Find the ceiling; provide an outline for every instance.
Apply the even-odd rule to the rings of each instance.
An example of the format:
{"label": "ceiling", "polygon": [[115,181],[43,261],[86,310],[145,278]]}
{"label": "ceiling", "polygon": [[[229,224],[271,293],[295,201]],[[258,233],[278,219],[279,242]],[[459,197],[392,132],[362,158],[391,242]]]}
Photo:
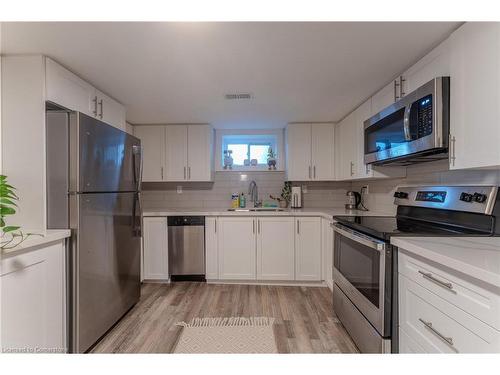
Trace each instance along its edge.
{"label": "ceiling", "polygon": [[[47,23],[2,23],[2,54],[41,53],[51,57],[125,105],[127,109],[127,121],[136,124],[167,123],[211,123],[217,128],[279,128],[290,122],[315,121],[338,121],[358,105],[448,36],[460,24],[451,22],[425,23],[351,22],[303,23],[278,22],[262,23],[178,23],[112,22],[92,23],[51,22]],[[228,93],[251,93],[254,97],[249,100],[226,100],[223,96]]]}

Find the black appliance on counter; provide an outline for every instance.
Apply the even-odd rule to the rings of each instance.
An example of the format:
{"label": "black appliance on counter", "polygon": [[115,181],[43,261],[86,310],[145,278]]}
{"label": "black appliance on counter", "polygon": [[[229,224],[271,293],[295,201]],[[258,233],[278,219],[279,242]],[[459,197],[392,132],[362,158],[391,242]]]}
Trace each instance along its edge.
{"label": "black appliance on counter", "polygon": [[332,225],[335,232],[333,275],[334,282],[333,301],[335,312],[361,351],[375,353],[398,352],[398,322],[397,247],[390,245],[390,239],[394,236],[500,236],[500,224],[497,219],[500,215],[500,197],[497,186],[414,186],[412,187],[400,187],[394,194],[397,213],[395,217],[373,216],[336,216]]}

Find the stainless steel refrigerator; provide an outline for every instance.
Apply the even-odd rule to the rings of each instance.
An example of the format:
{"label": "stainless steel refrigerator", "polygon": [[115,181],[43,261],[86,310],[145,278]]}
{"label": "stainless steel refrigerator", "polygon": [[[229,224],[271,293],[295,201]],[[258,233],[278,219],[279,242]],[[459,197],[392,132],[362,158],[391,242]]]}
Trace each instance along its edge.
{"label": "stainless steel refrigerator", "polygon": [[141,208],[140,203],[140,193],[142,169],[142,156],[140,140],[122,131],[93,118],[78,112],[46,111],[47,197],[48,229],[70,228],[72,233],[67,255],[69,316],[68,333],[69,351],[79,353],[87,351],[140,299]]}

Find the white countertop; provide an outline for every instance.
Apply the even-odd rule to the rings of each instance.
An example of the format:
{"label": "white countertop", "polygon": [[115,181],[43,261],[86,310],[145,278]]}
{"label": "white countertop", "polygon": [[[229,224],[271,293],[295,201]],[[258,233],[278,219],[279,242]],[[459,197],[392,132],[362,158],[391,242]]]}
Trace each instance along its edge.
{"label": "white countertop", "polygon": [[492,285],[500,287],[500,237],[394,237],[390,240],[392,244],[401,248],[405,251],[433,261]]}
{"label": "white countertop", "polygon": [[65,230],[56,230],[34,231],[23,230],[23,233],[44,233],[42,234],[37,234],[30,236],[24,241],[19,245],[11,249],[5,249],[1,250],[3,255],[10,255],[16,252],[29,250],[52,242],[58,241],[71,236],[70,230],[63,229]]}
{"label": "white countertop", "polygon": [[228,211],[227,208],[216,209],[194,208],[184,208],[182,209],[144,209],[143,216],[227,216],[319,216],[330,219],[334,216],[348,216],[352,215],[365,216],[392,216],[392,215],[371,211],[347,210],[340,208],[329,208],[325,209],[315,208],[293,209],[286,209],[282,211]]}

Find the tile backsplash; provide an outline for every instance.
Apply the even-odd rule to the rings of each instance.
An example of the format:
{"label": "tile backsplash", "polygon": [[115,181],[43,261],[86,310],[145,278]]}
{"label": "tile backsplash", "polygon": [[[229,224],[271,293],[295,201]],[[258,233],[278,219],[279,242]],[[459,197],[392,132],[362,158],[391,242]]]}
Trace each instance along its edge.
{"label": "tile backsplash", "polygon": [[390,214],[395,214],[396,207],[393,203],[393,194],[398,186],[413,185],[500,185],[500,171],[492,170],[470,170],[450,171],[447,160],[441,161],[414,165],[407,168],[407,177],[405,178],[368,181],[357,181],[352,183],[352,190],[360,191],[362,186],[368,185],[369,194],[365,196],[364,200],[366,207],[373,211]]}
{"label": "tile backsplash", "polygon": [[[230,207],[232,193],[243,193],[247,195],[249,183],[254,179],[258,186],[259,199],[271,201],[268,195],[279,196],[285,180],[285,172],[216,172],[214,183],[143,183],[143,203],[144,209],[193,208],[213,208],[220,209]],[[329,208],[344,207],[346,191],[350,189],[352,183],[344,182],[306,182],[293,185],[306,185],[307,191],[303,196],[304,201],[303,206],[307,208]],[[182,194],[177,193],[177,186],[182,186]],[[247,196],[247,205],[251,204]]]}

